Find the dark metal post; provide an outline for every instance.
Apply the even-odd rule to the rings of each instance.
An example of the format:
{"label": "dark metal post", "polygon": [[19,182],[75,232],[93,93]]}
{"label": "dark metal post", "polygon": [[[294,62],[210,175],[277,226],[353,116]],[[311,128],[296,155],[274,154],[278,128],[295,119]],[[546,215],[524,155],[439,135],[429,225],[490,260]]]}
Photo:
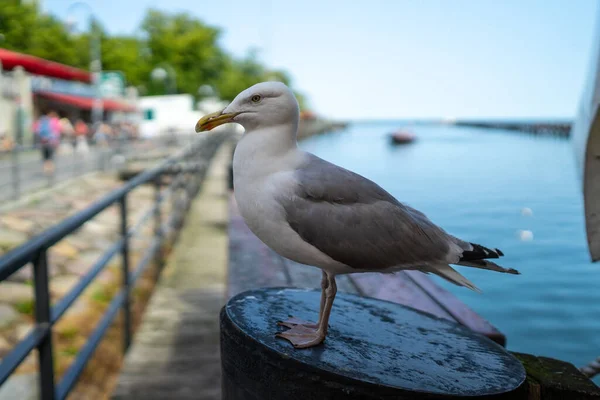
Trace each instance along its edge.
{"label": "dark metal post", "polygon": [[174,197],[175,203],[174,213],[175,229],[180,230],[183,224],[183,214],[185,209],[186,201],[186,174],[182,172],[177,177],[177,183],[174,188],[174,193],[176,196]]}
{"label": "dark metal post", "polygon": [[129,263],[129,240],[127,218],[127,197],[125,194],[120,201],[120,218],[121,222],[120,231],[123,240],[122,255],[122,268],[123,282],[124,298],[123,303],[124,325],[123,329],[124,333],[123,342],[123,349],[125,354],[131,343],[131,332],[132,326],[131,322],[130,301]]}
{"label": "dark metal post", "polygon": [[155,237],[159,243],[157,251],[155,257],[155,261],[156,267],[160,270],[162,267],[164,262],[163,257],[163,245],[162,241],[163,239],[161,207],[161,183],[162,175],[159,175],[154,182],[155,188],[155,192],[154,225],[154,233]]}
{"label": "dark metal post", "polygon": [[[311,353],[292,350],[289,341],[274,338],[271,326],[273,319],[319,307],[320,290],[300,291],[277,288],[250,289],[232,297],[220,312],[221,400],[296,400],[319,399],[371,400],[406,399],[416,400],[437,399],[457,400],[476,399],[498,399],[525,400],[533,397],[528,387],[522,385],[526,378],[526,372],[521,362],[512,354],[482,335],[467,328],[402,305],[346,293],[338,292],[335,300],[339,311],[341,306],[352,308],[352,313],[338,311],[336,323],[342,334],[327,336],[326,345]],[[369,357],[355,357],[365,348],[369,349]],[[411,321],[399,330],[395,321]],[[440,360],[452,360],[439,369]],[[565,394],[564,398],[579,398]],[[374,314],[386,316],[373,318]]]}
{"label": "dark metal post", "polygon": [[35,310],[36,324],[41,327],[48,327],[49,329],[37,348],[39,357],[40,385],[41,400],[55,400],[55,395],[52,341],[52,332],[50,320],[50,301],[48,275],[47,254],[46,250],[42,250],[34,260]]}
{"label": "dark metal post", "polygon": [[13,199],[17,200],[20,196],[20,174],[19,157],[19,153],[21,150],[21,146],[16,143],[11,152],[12,164],[11,166],[12,174]]}
{"label": "dark metal post", "polygon": [[170,184],[172,185],[171,190],[172,190],[170,198],[171,202],[171,212],[173,216],[171,220],[171,226],[168,228],[172,231],[177,231],[179,228],[179,212],[180,214],[179,199],[180,194],[179,191],[179,175],[174,175],[174,181]]}

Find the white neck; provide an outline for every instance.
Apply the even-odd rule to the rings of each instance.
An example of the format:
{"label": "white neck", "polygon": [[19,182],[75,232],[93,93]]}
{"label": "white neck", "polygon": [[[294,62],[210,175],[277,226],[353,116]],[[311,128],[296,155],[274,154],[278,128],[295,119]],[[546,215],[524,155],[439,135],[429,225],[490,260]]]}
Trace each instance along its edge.
{"label": "white neck", "polygon": [[244,133],[240,141],[252,154],[252,156],[263,158],[282,156],[292,150],[297,148],[297,142],[296,138],[297,130],[297,124],[290,125],[286,124],[248,131]]}
{"label": "white neck", "polygon": [[251,182],[256,179],[267,176],[283,169],[293,167],[299,155],[296,139],[296,128],[287,126],[277,126],[251,131],[245,132],[236,147],[233,162],[234,178],[237,183],[239,177],[245,177],[246,182]]}

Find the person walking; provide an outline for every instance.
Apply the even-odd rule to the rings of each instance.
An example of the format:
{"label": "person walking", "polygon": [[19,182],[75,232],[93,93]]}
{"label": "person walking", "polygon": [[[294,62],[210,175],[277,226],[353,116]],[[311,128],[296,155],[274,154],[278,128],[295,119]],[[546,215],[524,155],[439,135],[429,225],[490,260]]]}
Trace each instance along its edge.
{"label": "person walking", "polygon": [[36,123],[34,127],[34,131],[38,137],[42,154],[44,175],[53,177],[55,168],[54,159],[55,151],[60,142],[60,138],[61,126],[60,121],[56,112],[50,111],[45,115],[41,116]]}
{"label": "person walking", "polygon": [[76,122],[74,129],[75,129],[76,145],[76,153],[81,154],[89,154],[89,148],[87,140],[89,130],[87,124],[83,120],[79,119]]}
{"label": "person walking", "polygon": [[76,147],[76,142],[75,131],[73,126],[71,122],[68,117],[60,118],[61,139],[61,148],[63,144],[64,146],[65,153],[70,154],[74,152]]}

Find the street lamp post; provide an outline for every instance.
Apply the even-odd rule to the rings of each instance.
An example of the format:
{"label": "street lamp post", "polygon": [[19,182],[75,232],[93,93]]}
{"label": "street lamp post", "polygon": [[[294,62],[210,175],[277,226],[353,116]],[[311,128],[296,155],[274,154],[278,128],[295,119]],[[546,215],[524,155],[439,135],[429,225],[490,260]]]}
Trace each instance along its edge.
{"label": "street lamp post", "polygon": [[[103,120],[103,104],[100,91],[100,82],[102,70],[101,45],[101,39],[100,34],[95,31],[95,20],[93,10],[90,5],[82,1],[78,1],[71,4],[67,10],[67,13],[78,7],[86,8],[89,13],[89,21],[90,39],[91,43],[90,48],[90,71],[92,75],[92,83],[94,90],[94,101],[92,107],[92,123],[94,127]],[[70,27],[76,22],[69,19],[66,21]]]}
{"label": "street lamp post", "polygon": [[176,94],[176,73],[173,67],[166,63],[162,63],[152,70],[151,75],[151,79],[165,82],[166,90],[168,94]]}
{"label": "street lamp post", "polygon": [[200,97],[203,98],[208,98],[216,96],[216,92],[215,88],[211,85],[207,84],[204,84],[199,87],[197,92]]}

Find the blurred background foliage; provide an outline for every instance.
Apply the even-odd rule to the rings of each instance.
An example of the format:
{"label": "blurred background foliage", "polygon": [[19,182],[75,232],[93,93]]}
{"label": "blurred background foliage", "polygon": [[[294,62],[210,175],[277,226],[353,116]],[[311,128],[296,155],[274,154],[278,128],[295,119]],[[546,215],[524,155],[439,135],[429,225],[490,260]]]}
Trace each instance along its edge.
{"label": "blurred background foliage", "polygon": [[[95,20],[92,25],[101,38],[102,64],[103,70],[119,70],[125,74],[128,84],[137,87],[141,95],[157,95],[167,93],[168,84],[151,78],[153,70],[159,67],[172,69],[175,82],[169,82],[174,92],[191,94],[198,100],[209,94],[197,90],[202,86],[209,85],[221,99],[230,101],[241,91],[256,83],[267,80],[279,80],[293,88],[290,75],[286,71],[269,69],[260,61],[257,50],[251,50],[242,58],[235,57],[227,52],[219,43],[222,32],[218,27],[211,26],[196,18],[183,13],[169,13],[149,8],[140,26],[130,35],[112,36]],[[42,13],[35,4],[24,4],[18,0],[2,0],[4,4],[0,8],[0,47],[89,70],[90,60],[90,29],[84,32],[75,32],[69,24],[51,15]],[[305,96],[295,90],[302,110],[307,108]]]}

